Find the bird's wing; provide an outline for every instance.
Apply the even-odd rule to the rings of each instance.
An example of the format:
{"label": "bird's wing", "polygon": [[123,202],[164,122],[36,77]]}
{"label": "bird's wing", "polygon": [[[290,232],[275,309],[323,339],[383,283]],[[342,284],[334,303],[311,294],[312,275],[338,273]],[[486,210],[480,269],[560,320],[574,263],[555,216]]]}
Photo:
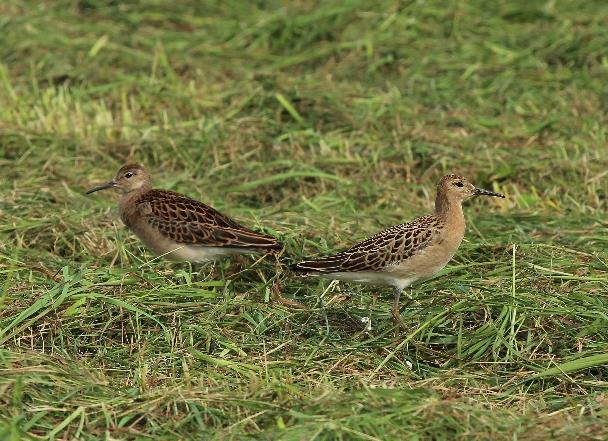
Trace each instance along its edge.
{"label": "bird's wing", "polygon": [[164,190],[151,190],[140,197],[136,202],[137,208],[149,225],[155,228],[166,237],[180,244],[215,247],[248,248],[258,250],[279,251],[283,246],[274,237],[255,232],[243,226],[209,206],[180,194]]}
{"label": "bird's wing", "polygon": [[412,222],[393,226],[339,253],[317,259],[304,261],[296,264],[292,267],[297,272],[313,274],[326,274],[338,272],[349,272],[380,271],[389,266],[405,261],[430,243],[434,235],[439,221],[433,216],[424,216]]}

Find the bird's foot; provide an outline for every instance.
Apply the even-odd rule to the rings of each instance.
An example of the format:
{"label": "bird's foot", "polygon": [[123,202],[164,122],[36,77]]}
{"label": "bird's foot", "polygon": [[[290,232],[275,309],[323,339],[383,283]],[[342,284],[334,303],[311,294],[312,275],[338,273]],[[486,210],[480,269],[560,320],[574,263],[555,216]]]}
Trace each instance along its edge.
{"label": "bird's foot", "polygon": [[280,282],[278,279],[272,283],[271,288],[271,297],[274,302],[293,308],[302,309],[307,309],[306,305],[293,299],[283,297]]}
{"label": "bird's foot", "polygon": [[401,319],[399,310],[393,310],[391,316],[392,314],[392,320],[394,328],[394,333],[395,337],[399,337],[403,335],[404,332],[407,332],[408,328],[405,322]]}

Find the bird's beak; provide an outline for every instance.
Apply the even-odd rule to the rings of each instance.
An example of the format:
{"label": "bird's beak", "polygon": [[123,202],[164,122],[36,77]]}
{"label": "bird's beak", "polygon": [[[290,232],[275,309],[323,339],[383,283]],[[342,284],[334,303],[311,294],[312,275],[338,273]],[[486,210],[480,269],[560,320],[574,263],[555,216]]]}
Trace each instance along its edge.
{"label": "bird's beak", "polygon": [[85,193],[87,194],[91,194],[91,193],[106,189],[115,187],[118,184],[113,180],[108,182],[92,188]]}
{"label": "bird's beak", "polygon": [[505,198],[504,194],[483,189],[477,188],[476,187],[473,193],[476,196],[480,195],[487,196],[491,196],[496,197]]}

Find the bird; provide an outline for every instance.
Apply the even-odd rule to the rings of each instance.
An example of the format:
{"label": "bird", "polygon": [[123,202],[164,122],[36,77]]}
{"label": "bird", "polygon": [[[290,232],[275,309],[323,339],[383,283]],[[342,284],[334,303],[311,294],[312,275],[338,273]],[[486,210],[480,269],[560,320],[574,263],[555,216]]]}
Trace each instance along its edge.
{"label": "bird", "polygon": [[230,255],[260,253],[278,255],[284,246],[273,237],[250,230],[206,204],[176,192],[152,188],[152,178],[145,168],[137,164],[127,164],[120,168],[113,179],[92,188],[85,193],[89,194],[102,190],[114,188],[122,192],[118,205],[121,220],[145,245],[159,255],[172,260],[197,263],[217,260]]}
{"label": "bird", "polygon": [[504,198],[502,193],[477,188],[464,177],[452,174],[441,177],[437,187],[434,213],[417,218],[415,220],[390,227],[349,248],[332,255],[303,261],[290,266],[291,270],[303,276],[316,276],[330,279],[388,286],[392,286],[394,293],[391,315],[395,324],[400,324],[399,300],[403,290],[416,282],[427,280],[443,269],[455,254],[465,236],[465,221],[461,202],[473,196],[490,196]]}

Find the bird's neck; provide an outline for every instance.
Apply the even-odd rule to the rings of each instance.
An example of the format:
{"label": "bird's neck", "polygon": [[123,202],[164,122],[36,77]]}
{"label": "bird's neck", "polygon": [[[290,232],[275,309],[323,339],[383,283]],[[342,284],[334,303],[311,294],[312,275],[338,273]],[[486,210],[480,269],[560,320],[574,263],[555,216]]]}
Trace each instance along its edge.
{"label": "bird's neck", "polygon": [[120,216],[123,221],[127,226],[131,226],[132,221],[131,220],[132,216],[137,209],[136,202],[139,198],[147,192],[151,190],[151,186],[144,185],[144,186],[138,188],[127,192],[124,192],[121,196],[119,202],[119,212]]}
{"label": "bird's neck", "polygon": [[436,217],[442,220],[451,229],[464,231],[465,223],[461,200],[451,200],[444,194],[440,194],[437,195],[435,203],[435,213]]}

